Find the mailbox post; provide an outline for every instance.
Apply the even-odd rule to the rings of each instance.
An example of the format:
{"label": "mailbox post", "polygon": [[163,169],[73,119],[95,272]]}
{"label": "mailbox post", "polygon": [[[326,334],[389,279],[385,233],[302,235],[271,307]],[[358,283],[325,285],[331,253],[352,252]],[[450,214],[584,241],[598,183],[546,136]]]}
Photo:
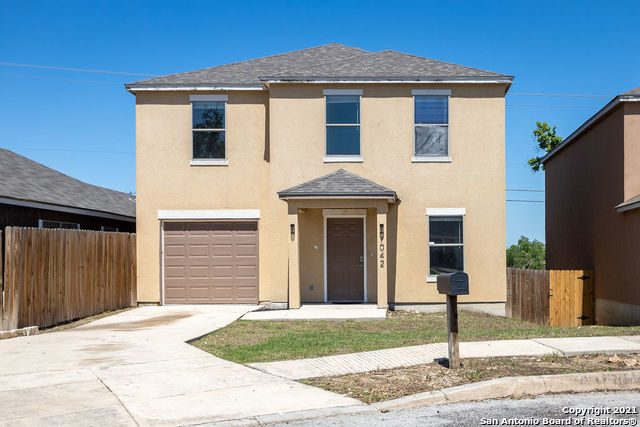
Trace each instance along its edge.
{"label": "mailbox post", "polygon": [[459,368],[460,364],[459,356],[458,333],[458,322],[457,295],[468,295],[469,291],[468,274],[461,272],[449,273],[441,274],[437,276],[437,288],[439,293],[446,295],[447,305],[447,320],[448,342],[448,349],[449,369]]}

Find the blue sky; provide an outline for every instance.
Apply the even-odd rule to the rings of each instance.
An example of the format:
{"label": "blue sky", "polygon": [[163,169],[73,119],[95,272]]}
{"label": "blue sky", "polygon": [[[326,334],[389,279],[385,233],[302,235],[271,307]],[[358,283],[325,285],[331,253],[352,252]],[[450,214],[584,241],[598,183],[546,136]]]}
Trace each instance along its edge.
{"label": "blue sky", "polygon": [[[0,62],[152,74],[174,73],[336,42],[374,51],[390,49],[514,75],[516,80],[509,93],[614,95],[640,86],[640,33],[637,29],[640,7],[637,1],[436,2],[374,1],[359,2],[337,1],[184,2],[82,1],[4,1],[0,18]],[[82,180],[123,191],[135,191],[135,131],[134,98],[121,85],[144,77],[41,69],[0,65],[0,145]],[[607,102],[610,98],[564,97],[507,95],[506,117],[507,189],[544,189],[544,175],[530,173],[525,163],[535,152],[531,132],[538,120],[557,125],[560,136],[566,136]],[[521,234],[544,241],[544,204],[507,202],[507,243],[514,243]],[[543,193],[507,192],[507,199],[543,200]]]}

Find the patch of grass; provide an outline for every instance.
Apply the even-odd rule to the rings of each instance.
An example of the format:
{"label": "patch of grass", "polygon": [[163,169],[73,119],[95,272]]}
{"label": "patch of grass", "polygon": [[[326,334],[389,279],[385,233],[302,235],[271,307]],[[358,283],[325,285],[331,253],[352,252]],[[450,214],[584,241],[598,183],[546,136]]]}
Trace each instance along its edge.
{"label": "patch of grass", "polygon": [[[348,321],[344,322],[326,321],[253,321],[239,320],[226,327],[211,333],[193,342],[198,348],[225,359],[241,363],[261,362],[316,357],[447,341],[446,324],[446,313],[421,313],[397,311],[390,313],[385,321]],[[640,326],[630,327],[586,326],[578,328],[569,328],[542,326],[519,320],[470,311],[461,311],[459,315],[459,340],[464,341],[477,341],[533,338],[538,337],[566,337],[640,334]]]}
{"label": "patch of grass", "polygon": [[477,359],[466,359],[462,361],[462,368],[450,370],[436,363],[356,374],[333,377],[317,378],[303,381],[303,383],[355,398],[367,403],[377,402],[402,397],[408,395],[503,377],[558,374],[605,371],[640,369],[638,362],[640,355],[621,356],[618,360],[606,355],[585,355],[570,357],[545,357],[541,358],[529,357]]}

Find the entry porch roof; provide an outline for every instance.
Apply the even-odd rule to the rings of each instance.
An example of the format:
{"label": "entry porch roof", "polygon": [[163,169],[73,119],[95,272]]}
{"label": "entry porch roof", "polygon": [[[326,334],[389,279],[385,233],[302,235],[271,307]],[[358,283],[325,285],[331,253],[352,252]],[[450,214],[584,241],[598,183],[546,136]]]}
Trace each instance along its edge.
{"label": "entry porch roof", "polygon": [[343,169],[339,169],[326,175],[319,177],[282,191],[278,192],[279,198],[284,200],[295,199],[325,198],[364,199],[385,199],[390,202],[394,203],[397,199],[396,192],[388,188],[349,172]]}

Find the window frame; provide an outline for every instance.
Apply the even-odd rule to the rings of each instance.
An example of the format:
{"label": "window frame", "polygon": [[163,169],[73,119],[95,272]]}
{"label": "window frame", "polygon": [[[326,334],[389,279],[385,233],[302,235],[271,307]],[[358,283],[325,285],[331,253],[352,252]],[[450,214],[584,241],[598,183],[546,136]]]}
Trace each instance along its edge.
{"label": "window frame", "polygon": [[[450,118],[450,110],[451,89],[412,89],[412,135],[413,144],[412,147],[412,157],[411,161],[414,163],[447,163],[451,162]],[[447,96],[447,124],[420,124],[416,123],[415,108],[416,110],[416,97],[420,97],[423,96]],[[447,131],[447,155],[434,155],[416,154],[416,127],[435,127],[433,126],[446,127]]]}
{"label": "window frame", "polygon": [[[107,226],[102,225],[100,231],[103,232],[119,232],[119,227],[115,227]],[[105,230],[105,228],[109,228],[112,230]]]}
{"label": "window frame", "polygon": [[[463,259],[462,266],[464,272],[466,269],[466,259],[465,242],[467,233],[466,232],[465,218],[466,216],[466,208],[426,208],[427,224],[427,283],[435,283],[437,280],[437,275],[431,275],[431,270],[430,247],[462,247],[462,255]],[[433,217],[460,217],[462,224],[462,243],[434,243],[430,241],[430,219]]]}
{"label": "window frame", "polygon": [[[75,229],[80,230],[80,223],[78,223],[66,221],[55,220],[39,219],[38,222],[38,228],[41,229],[64,229],[71,230]],[[54,223],[58,223],[59,226],[56,228],[45,227],[43,226],[45,222]],[[71,224],[75,226],[75,228],[66,228],[62,226],[64,224]]]}
{"label": "window frame", "polygon": [[[227,125],[227,111],[228,95],[191,95],[189,96],[191,119],[191,130],[190,134],[191,148],[191,153],[190,166],[228,166],[228,145],[226,123]],[[195,158],[193,151],[193,132],[224,132],[225,136],[224,146],[225,158]],[[224,102],[224,128],[196,129],[193,126],[193,109],[194,103],[205,103],[208,102]]]}
{"label": "window frame", "polygon": [[[323,89],[324,107],[324,128],[325,132],[324,145],[324,154],[323,161],[326,163],[359,163],[363,162],[362,151],[362,89]],[[331,96],[358,96],[359,118],[359,123],[355,124],[331,124],[327,123],[327,97]],[[355,155],[331,154],[327,154],[327,139],[328,133],[326,128],[331,127],[353,127],[357,126],[359,131],[359,154]]]}

